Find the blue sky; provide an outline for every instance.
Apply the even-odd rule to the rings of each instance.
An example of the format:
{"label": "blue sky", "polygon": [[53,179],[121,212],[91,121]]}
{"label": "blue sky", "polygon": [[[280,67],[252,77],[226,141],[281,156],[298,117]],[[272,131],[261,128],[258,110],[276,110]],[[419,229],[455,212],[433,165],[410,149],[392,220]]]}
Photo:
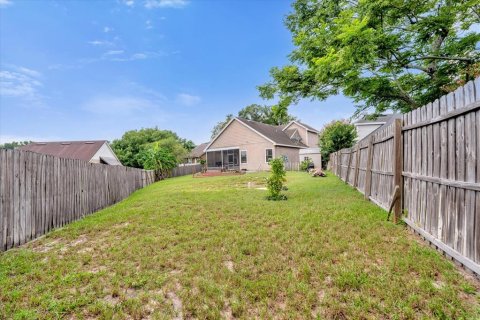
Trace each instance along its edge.
{"label": "blue sky", "polygon": [[[119,138],[127,130],[157,126],[162,129],[169,129],[197,143],[208,141],[212,127],[229,113],[234,113],[250,103],[270,104],[274,102],[260,99],[256,86],[268,81],[270,68],[288,63],[287,55],[293,48],[290,35],[282,21],[291,10],[290,1],[124,0],[100,1],[52,1],[0,0],[0,143],[16,140],[57,140],[112,139]],[[340,95],[321,102],[304,101],[291,108],[291,112],[305,122],[320,129],[322,125],[334,119],[349,117],[355,111],[352,102]]]}

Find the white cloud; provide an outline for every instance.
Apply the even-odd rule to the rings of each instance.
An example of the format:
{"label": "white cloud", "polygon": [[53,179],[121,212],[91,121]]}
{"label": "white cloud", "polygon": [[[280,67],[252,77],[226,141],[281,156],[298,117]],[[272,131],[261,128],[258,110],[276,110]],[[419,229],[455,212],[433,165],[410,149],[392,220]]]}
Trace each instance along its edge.
{"label": "white cloud", "polygon": [[143,60],[153,58],[155,58],[167,55],[166,53],[160,52],[142,52],[140,53],[135,53],[129,56],[125,57],[113,57],[109,60],[113,61],[122,62],[128,61]]}
{"label": "white cloud", "polygon": [[135,1],[133,0],[123,0],[123,3],[126,5],[130,7],[133,7],[135,3]]}
{"label": "white cloud", "polygon": [[8,71],[4,70],[0,71],[0,95],[8,97],[16,97],[23,98],[31,100],[36,100],[39,98],[38,89],[43,84],[34,77],[41,75],[37,71],[21,67],[16,67],[14,68],[20,72],[12,71]]}
{"label": "white cloud", "polygon": [[113,28],[106,26],[103,28],[103,32],[108,33],[114,30],[113,29]]}
{"label": "white cloud", "polygon": [[113,43],[108,41],[96,40],[92,40],[94,41],[89,41],[88,43],[95,46],[108,46],[113,45]]}
{"label": "white cloud", "polygon": [[202,99],[198,96],[192,95],[185,93],[182,93],[178,94],[176,99],[177,103],[187,106],[192,106],[198,104],[201,100]]}
{"label": "white cloud", "polygon": [[110,55],[119,55],[124,53],[124,51],[122,50],[110,50],[106,52],[103,54],[107,56]]}
{"label": "white cloud", "polygon": [[147,0],[144,2],[144,6],[148,9],[161,8],[181,8],[185,7],[188,3],[188,1],[184,0]]}
{"label": "white cloud", "polygon": [[143,53],[136,53],[131,56],[132,61],[133,60],[142,60],[147,58],[147,54]]}
{"label": "white cloud", "polygon": [[0,8],[9,6],[13,4],[14,3],[10,0],[0,0]]}
{"label": "white cloud", "polygon": [[153,29],[153,26],[151,21],[149,20],[148,19],[145,23],[146,27],[147,30],[152,29]]}
{"label": "white cloud", "polygon": [[158,106],[154,102],[148,99],[139,97],[131,96],[122,96],[104,95],[102,96],[98,96],[88,101],[83,105],[83,109],[93,113],[99,114],[110,115],[129,115],[138,112],[153,109]]}
{"label": "white cloud", "polygon": [[16,67],[17,70],[29,76],[39,78],[37,77],[41,77],[41,73],[35,70],[24,67]]}

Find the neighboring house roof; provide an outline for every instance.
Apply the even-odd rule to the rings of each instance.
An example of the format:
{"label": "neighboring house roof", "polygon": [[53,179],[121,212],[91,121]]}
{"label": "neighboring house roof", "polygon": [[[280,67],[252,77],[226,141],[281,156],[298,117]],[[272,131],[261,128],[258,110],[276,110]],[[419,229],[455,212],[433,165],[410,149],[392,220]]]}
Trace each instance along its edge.
{"label": "neighboring house roof", "polygon": [[369,117],[367,116],[366,116],[362,119],[355,122],[354,125],[360,125],[379,124],[384,124],[388,122],[389,120],[393,118],[394,119],[399,115],[397,114],[381,114],[383,115],[379,115],[376,119],[372,120],[366,119]]}
{"label": "neighboring house roof", "polygon": [[213,139],[208,144],[205,148],[205,150],[209,148],[212,143],[226,130],[233,121],[237,121],[275,145],[291,147],[300,148],[305,148],[309,147],[300,142],[297,142],[291,139],[285,131],[283,131],[284,126],[275,126],[262,123],[237,117],[231,119],[229,123],[223,128],[217,136]]}
{"label": "neighboring house roof", "polygon": [[282,130],[286,130],[291,124],[295,123],[300,126],[303,127],[309,131],[316,133],[319,133],[319,131],[312,127],[297,120],[293,120],[286,125],[282,127]]}
{"label": "neighboring house roof", "polygon": [[[105,140],[99,140],[95,141],[73,141],[51,142],[34,142],[24,146],[17,148],[25,151],[30,151],[45,154],[51,155],[64,158],[75,159],[90,161],[101,147],[108,141]],[[107,160],[111,161],[110,159]]]}
{"label": "neighboring house roof", "polygon": [[203,143],[197,146],[193,149],[191,151],[188,156],[188,158],[200,158],[205,152],[206,147],[208,146],[210,142],[205,142],[207,143]]}

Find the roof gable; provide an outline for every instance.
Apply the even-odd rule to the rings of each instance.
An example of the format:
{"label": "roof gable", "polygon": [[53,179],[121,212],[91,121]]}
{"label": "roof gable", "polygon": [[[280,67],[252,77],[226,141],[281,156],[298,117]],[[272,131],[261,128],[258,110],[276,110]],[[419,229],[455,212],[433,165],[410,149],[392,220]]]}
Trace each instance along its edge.
{"label": "roof gable", "polygon": [[296,120],[292,120],[285,126],[283,128],[284,131],[288,129],[291,125],[295,123],[296,124],[301,127],[305,128],[308,132],[309,131],[316,133],[319,133],[319,131],[312,127],[308,125]]}
{"label": "roof gable", "polygon": [[39,153],[46,154],[63,158],[83,160],[86,161],[90,161],[101,147],[108,141],[104,140],[98,140],[96,141],[71,141],[49,142],[34,142],[24,146],[18,148],[19,150],[28,151]]}

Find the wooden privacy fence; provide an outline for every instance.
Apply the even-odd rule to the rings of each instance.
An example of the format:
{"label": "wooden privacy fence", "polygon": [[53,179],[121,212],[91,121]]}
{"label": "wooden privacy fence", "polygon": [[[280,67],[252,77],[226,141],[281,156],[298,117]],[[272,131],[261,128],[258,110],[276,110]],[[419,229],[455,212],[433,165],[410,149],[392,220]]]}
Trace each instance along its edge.
{"label": "wooden privacy fence", "polygon": [[[55,228],[63,226],[98,210],[113,204],[125,198],[137,189],[142,188],[156,181],[155,172],[130,167],[93,164],[79,160],[66,159],[27,151],[0,149],[0,251],[8,250],[38,237]],[[178,176],[191,173],[192,168],[185,169],[176,168],[172,172],[172,176]]]}
{"label": "wooden privacy fence", "polygon": [[344,149],[330,155],[329,169],[342,179],[356,188],[374,203],[388,210],[394,204],[394,220],[402,218],[409,226],[427,240],[474,272],[480,275],[480,144],[480,77],[457,90],[407,114],[391,123],[388,123],[359,142],[352,148]]}

